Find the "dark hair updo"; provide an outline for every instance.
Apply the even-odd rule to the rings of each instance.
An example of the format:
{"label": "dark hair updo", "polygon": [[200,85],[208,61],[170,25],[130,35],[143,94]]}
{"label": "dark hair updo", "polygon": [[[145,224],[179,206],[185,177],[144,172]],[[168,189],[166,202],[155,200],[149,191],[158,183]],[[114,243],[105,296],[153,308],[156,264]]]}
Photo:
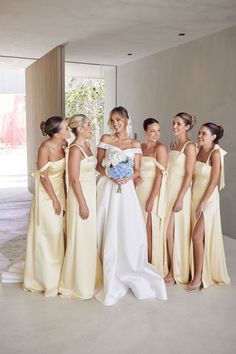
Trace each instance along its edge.
{"label": "dark hair updo", "polygon": [[146,132],[147,130],[149,125],[157,123],[158,125],[159,123],[156,119],[152,118],[148,118],[144,120],[143,123],[143,128]]}
{"label": "dark hair updo", "polygon": [[51,116],[53,117],[49,117],[46,121],[42,121],[40,125],[40,129],[41,129],[43,135],[45,136],[47,135],[51,137],[55,134],[59,132],[60,130],[60,125],[64,119],[63,117],[59,116]]}
{"label": "dark hair updo", "polygon": [[180,117],[183,121],[185,125],[189,125],[190,126],[189,130],[191,130],[192,129],[196,122],[196,116],[185,112],[181,112],[177,114],[176,113],[176,117]]}
{"label": "dark hair updo", "polygon": [[224,133],[224,131],[223,127],[214,123],[210,122],[206,123],[205,122],[202,126],[202,127],[206,127],[211,133],[212,135],[216,135],[216,137],[213,142],[214,144],[218,144],[218,142],[222,137]]}

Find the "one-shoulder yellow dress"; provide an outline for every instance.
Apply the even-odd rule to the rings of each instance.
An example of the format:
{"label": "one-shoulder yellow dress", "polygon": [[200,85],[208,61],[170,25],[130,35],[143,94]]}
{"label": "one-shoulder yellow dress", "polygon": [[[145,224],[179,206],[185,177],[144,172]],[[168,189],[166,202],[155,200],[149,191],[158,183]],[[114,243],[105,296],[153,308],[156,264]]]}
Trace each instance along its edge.
{"label": "one-shoulder yellow dress", "polygon": [[[190,185],[184,197],[182,210],[178,212],[174,212],[174,235],[173,258],[173,275],[177,285],[182,283],[186,284],[189,282],[190,272],[190,243],[191,229],[190,225],[191,213],[191,187]],[[171,215],[173,211],[173,207],[182,185],[185,174],[185,168],[186,156],[184,152],[186,145],[191,142],[189,140],[180,151],[174,150],[169,150],[168,165],[167,170],[168,174],[167,189],[167,212],[165,230],[166,230]]]}
{"label": "one-shoulder yellow dress", "polygon": [[[52,162],[50,161],[44,166],[33,174],[35,178],[35,190],[31,210],[29,222],[24,273],[24,282],[23,286],[25,290],[34,291],[43,291],[46,296],[54,296],[58,294],[59,283],[64,255],[64,219],[63,215],[65,210],[65,194],[64,185],[65,157],[59,160]],[[53,206],[52,201],[43,186],[40,180],[40,176],[43,176],[43,172],[48,169],[49,178],[51,182],[55,193],[61,205],[61,211],[60,215],[56,215]]]}
{"label": "one-shoulder yellow dress", "polygon": [[164,234],[164,226],[166,211],[166,194],[167,172],[165,168],[153,157],[146,156],[142,156],[141,158],[140,177],[142,178],[143,182],[139,185],[136,188],[137,195],[141,206],[145,222],[147,222],[147,217],[148,215],[145,209],[146,202],[150,195],[156,176],[156,168],[159,168],[162,173],[162,180],[159,195],[157,195],[154,202],[152,211],[151,215],[152,219],[152,263],[163,277],[167,275],[168,271],[166,250],[166,246]]}
{"label": "one-shoulder yellow dress", "polygon": [[[222,285],[226,285],[230,284],[230,280],[227,269],[225,257],[222,233],[220,210],[220,203],[218,185],[215,189],[206,203],[203,208],[204,222],[204,229],[205,233],[204,238],[204,251],[203,262],[202,279],[203,287],[207,287],[215,283]],[[196,211],[201,199],[209,184],[211,173],[211,167],[209,163],[212,152],[217,149],[220,153],[221,161],[220,190],[224,187],[224,155],[227,153],[216,144],[205,163],[198,161],[196,163],[194,173],[194,180],[192,196],[192,229],[194,229],[196,222]],[[191,270],[192,276],[194,272],[192,246],[191,249]]]}
{"label": "one-shoulder yellow dress", "polygon": [[[76,146],[80,149],[84,156],[80,164],[80,174],[79,179],[81,186],[89,211],[89,218],[84,220],[80,217],[79,210],[79,204],[72,187],[69,183],[67,199],[67,213],[66,217],[67,231],[67,245],[61,277],[59,290],[62,297],[78,299],[88,299],[94,296],[97,272],[100,272],[97,256],[96,223],[96,176],[95,172],[96,160],[94,156],[87,156],[86,154],[80,146],[76,144],[73,144],[69,147]],[[102,275],[99,273],[98,277]]]}

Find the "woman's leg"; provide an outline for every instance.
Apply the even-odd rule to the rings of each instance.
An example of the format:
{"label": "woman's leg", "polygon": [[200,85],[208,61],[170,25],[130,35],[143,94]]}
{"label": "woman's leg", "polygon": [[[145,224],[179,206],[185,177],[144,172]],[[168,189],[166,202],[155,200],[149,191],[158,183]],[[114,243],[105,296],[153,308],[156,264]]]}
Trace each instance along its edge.
{"label": "woman's leg", "polygon": [[204,215],[202,214],[198,220],[193,231],[192,237],[193,249],[194,272],[194,275],[190,285],[187,289],[195,288],[199,288],[201,284],[202,280],[203,257],[204,249],[204,235],[205,231],[204,222]]}
{"label": "woman's leg", "polygon": [[172,214],[171,214],[167,228],[166,234],[167,246],[168,260],[169,272],[165,279],[166,284],[172,284],[174,283],[173,264],[173,257],[174,239],[174,214],[172,211]]}

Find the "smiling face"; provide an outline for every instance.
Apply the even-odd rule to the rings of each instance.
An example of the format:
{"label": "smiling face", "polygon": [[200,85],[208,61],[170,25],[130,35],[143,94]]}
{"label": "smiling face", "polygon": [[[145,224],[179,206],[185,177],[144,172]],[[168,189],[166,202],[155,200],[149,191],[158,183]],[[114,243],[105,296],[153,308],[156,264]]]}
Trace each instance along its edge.
{"label": "smiling face", "polygon": [[61,123],[59,127],[60,129],[60,131],[56,134],[59,134],[60,137],[65,140],[69,138],[70,136],[71,128],[70,128],[67,120],[65,118]]}
{"label": "smiling face", "polygon": [[111,117],[109,122],[112,129],[114,129],[116,133],[120,133],[124,131],[127,125],[127,119],[125,118],[120,114],[116,112],[114,112]]}
{"label": "smiling face", "polygon": [[85,139],[87,139],[91,138],[93,129],[93,127],[89,118],[87,117],[86,117],[84,122],[83,127],[77,129],[79,129],[79,134],[83,135]]}
{"label": "smiling face", "polygon": [[182,136],[183,135],[185,136],[187,132],[190,128],[190,125],[186,125],[184,121],[181,117],[177,116],[174,119],[172,124],[173,128],[173,132],[176,137]]}
{"label": "smiling face", "polygon": [[211,132],[206,126],[202,126],[199,131],[198,136],[198,141],[200,146],[208,145],[212,145],[214,140],[215,140],[216,136],[216,135],[211,133]]}
{"label": "smiling face", "polygon": [[147,142],[154,142],[156,143],[160,138],[160,125],[157,123],[151,123],[153,124],[149,124],[147,128],[144,132],[145,137]]}

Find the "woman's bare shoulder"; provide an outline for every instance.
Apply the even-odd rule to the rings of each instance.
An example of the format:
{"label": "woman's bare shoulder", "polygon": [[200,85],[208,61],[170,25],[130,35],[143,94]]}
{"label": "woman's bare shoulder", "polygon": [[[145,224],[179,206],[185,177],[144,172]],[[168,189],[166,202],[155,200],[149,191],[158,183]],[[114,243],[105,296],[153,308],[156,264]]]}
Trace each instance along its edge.
{"label": "woman's bare shoulder", "polygon": [[137,140],[133,139],[132,138],[131,143],[132,148],[141,148],[141,143]]}
{"label": "woman's bare shoulder", "polygon": [[156,145],[156,152],[158,153],[162,153],[163,152],[167,153],[168,150],[166,145],[160,142]]}
{"label": "woman's bare shoulder", "polygon": [[113,138],[112,140],[113,136],[109,134],[103,134],[101,137],[100,142],[109,143],[113,140]]}
{"label": "woman's bare shoulder", "polygon": [[197,146],[195,142],[191,141],[189,141],[185,148],[185,151],[191,153],[191,152],[194,153],[192,152],[196,153],[197,151]]}
{"label": "woman's bare shoulder", "polygon": [[38,149],[39,154],[40,153],[44,153],[49,152],[50,148],[50,143],[49,139],[41,143]]}
{"label": "woman's bare shoulder", "polygon": [[220,151],[217,149],[215,149],[211,154],[211,159],[220,159]]}

